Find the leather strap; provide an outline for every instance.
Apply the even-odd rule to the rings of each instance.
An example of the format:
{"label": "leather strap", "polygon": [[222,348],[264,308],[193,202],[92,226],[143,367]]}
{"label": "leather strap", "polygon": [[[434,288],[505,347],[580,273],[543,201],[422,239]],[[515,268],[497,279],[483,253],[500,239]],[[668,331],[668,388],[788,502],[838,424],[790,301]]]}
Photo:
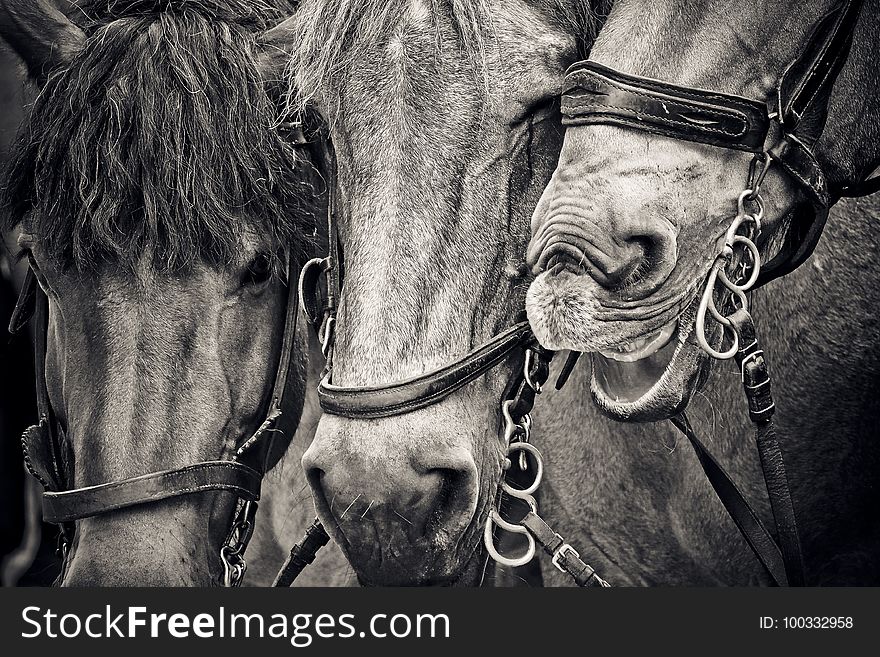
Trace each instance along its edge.
{"label": "leather strap", "polygon": [[90,517],[134,506],[152,503],[171,498],[205,491],[220,490],[230,491],[245,500],[256,501],[260,498],[261,473],[240,463],[224,460],[222,461],[204,462],[177,469],[151,473],[129,479],[61,492],[45,491],[43,497],[43,517],[46,522],[63,523]]}
{"label": "leather strap", "polygon": [[570,575],[578,587],[609,587],[608,583],[600,577],[593,568],[580,559],[580,555],[535,512],[531,511],[522,519],[521,524],[526,528],[536,541],[553,559],[553,564],[561,571]]}
{"label": "leather strap", "polygon": [[272,587],[290,587],[303,570],[314,561],[319,550],[329,543],[330,538],[320,521],[316,519],[312,525],[307,529],[304,539],[293,547],[285,563],[273,582]]}
{"label": "leather strap", "polygon": [[327,374],[319,385],[318,392],[322,409],[327,413],[352,418],[365,418],[369,419],[396,416],[433,405],[481,376],[500,363],[512,352],[529,344],[534,338],[528,322],[524,320],[454,362],[420,376],[380,386],[350,387],[336,386],[330,383],[331,373]]}
{"label": "leather strap", "polygon": [[28,323],[33,317],[36,311],[36,298],[39,287],[36,276],[32,269],[28,267],[24,281],[8,325],[8,332],[12,335],[16,335],[21,332]]}
{"label": "leather strap", "polygon": [[648,78],[623,73],[592,61],[582,61],[571,66],[566,73],[566,86],[561,100],[562,122],[565,126],[607,124],[633,128],[658,135],[756,153],[762,152],[769,127],[766,105],[761,102],[734,95],[685,87]]}
{"label": "leather strap", "polygon": [[741,346],[735,358],[742,371],[742,381],[749,408],[749,416],[755,427],[757,447],[781,548],[784,558],[789,581],[792,586],[805,586],[805,570],[793,503],[783,458],[772,419],[775,409],[771,391],[771,381],[765,356],[758,343],[753,320],[747,311],[738,308],[729,318],[738,334]]}
{"label": "leather strap", "polygon": [[286,310],[284,327],[277,366],[266,421],[254,434],[237,449],[235,459],[264,474],[276,465],[288,448],[298,427],[301,411],[303,377],[296,374],[297,361],[294,357],[299,313],[299,295],[296,263],[291,260],[288,265]]}
{"label": "leather strap", "polygon": [[682,414],[670,420],[689,440],[709,481],[723,505],[749,546],[776,586],[788,586],[789,582],[787,576],[782,553],[774,540],[742,493],[725,470],[717,461],[708,449],[698,438],[692,428],[686,414]]}

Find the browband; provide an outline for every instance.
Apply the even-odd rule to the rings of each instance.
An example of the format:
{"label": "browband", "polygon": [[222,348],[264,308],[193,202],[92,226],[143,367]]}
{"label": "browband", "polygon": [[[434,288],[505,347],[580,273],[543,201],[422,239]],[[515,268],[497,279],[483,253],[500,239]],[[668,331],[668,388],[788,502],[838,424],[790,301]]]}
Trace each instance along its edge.
{"label": "browband", "polygon": [[330,383],[331,373],[327,373],[318,390],[321,407],[327,413],[355,419],[371,419],[395,416],[427,407],[438,402],[482,375],[503,361],[511,352],[532,342],[534,337],[527,321],[522,321],[473,350],[459,360],[422,375],[404,380],[380,386],[350,387],[336,386]]}

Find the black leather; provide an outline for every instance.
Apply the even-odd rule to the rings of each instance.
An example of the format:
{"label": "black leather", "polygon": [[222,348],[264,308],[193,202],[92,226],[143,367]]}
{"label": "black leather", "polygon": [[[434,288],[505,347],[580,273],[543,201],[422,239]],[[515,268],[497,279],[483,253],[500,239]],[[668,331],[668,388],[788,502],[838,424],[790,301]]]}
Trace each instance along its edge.
{"label": "black leather", "polygon": [[629,75],[591,61],[582,61],[571,66],[566,73],[566,86],[562,96],[561,107],[564,126],[607,124],[635,128],[642,131],[669,137],[757,153],[763,150],[769,124],[766,105],[761,102],[738,96],[680,86],[639,76]]}
{"label": "black leather", "polygon": [[45,491],[43,497],[43,521],[57,524],[94,516],[129,507],[152,503],[174,497],[207,491],[231,491],[244,500],[256,501],[260,498],[261,473],[240,463],[225,461],[203,462],[177,469],[151,473],[123,480],[61,492]]}
{"label": "black leather", "polygon": [[15,335],[19,333],[28,323],[33,317],[36,311],[36,297],[38,289],[38,282],[35,274],[29,266],[21,290],[9,322],[8,329],[10,334]]}
{"label": "black leather", "polygon": [[349,387],[334,386],[330,381],[331,371],[326,375],[318,390],[321,407],[325,412],[351,418],[378,418],[394,416],[414,411],[436,403],[479,377],[500,363],[515,350],[523,348],[535,339],[527,322],[520,322],[454,362],[420,376],[379,386]]}
{"label": "black leather", "polygon": [[717,461],[708,449],[698,438],[692,428],[686,415],[683,413],[671,421],[688,439],[696,454],[703,470],[720,500],[749,546],[776,586],[788,586],[789,584],[782,552],[749,503],[725,470]]}
{"label": "black leather", "polygon": [[579,587],[608,587],[608,583],[601,579],[593,568],[580,559],[576,552],[569,548],[560,550],[565,544],[565,540],[548,525],[539,515],[531,511],[523,519],[521,523],[548,554],[554,557],[559,568],[571,576]]}
{"label": "black leather", "polygon": [[305,568],[314,561],[319,550],[328,544],[330,537],[320,522],[317,518],[312,525],[307,529],[304,539],[292,548],[284,565],[272,584],[273,587],[290,587]]}
{"label": "black leather", "polygon": [[740,338],[741,347],[736,356],[736,361],[741,367],[744,390],[748,401],[750,417],[755,426],[757,447],[766,485],[790,584],[794,586],[805,586],[805,570],[792,497],[782,454],[772,419],[775,406],[772,399],[769,372],[764,354],[759,347],[753,320],[747,311],[740,309],[729,317]]}

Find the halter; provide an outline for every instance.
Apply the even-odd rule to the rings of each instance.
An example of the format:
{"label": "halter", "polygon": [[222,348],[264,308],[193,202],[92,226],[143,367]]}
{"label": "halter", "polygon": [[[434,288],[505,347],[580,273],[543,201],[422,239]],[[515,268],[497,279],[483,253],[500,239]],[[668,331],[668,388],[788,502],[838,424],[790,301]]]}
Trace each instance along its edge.
{"label": "halter", "polygon": [[285,322],[279,361],[265,419],[252,435],[238,444],[231,460],[206,461],[92,486],[72,488],[68,448],[50,402],[45,373],[49,306],[48,298],[38,285],[33,269],[29,269],[9,326],[10,333],[18,333],[33,318],[35,322],[35,373],[39,422],[25,431],[21,439],[26,467],[43,487],[43,520],[61,526],[60,552],[64,562],[75,531],[75,521],[127,508],[148,505],[159,501],[207,491],[229,491],[238,498],[229,533],[219,553],[224,566],[223,585],[229,587],[239,586],[246,571],[245,550],[251,537],[264,474],[276,464],[287,448],[297,427],[298,412],[294,409],[295,361],[292,357],[297,329],[298,297],[295,285],[296,264],[291,257],[289,264]]}

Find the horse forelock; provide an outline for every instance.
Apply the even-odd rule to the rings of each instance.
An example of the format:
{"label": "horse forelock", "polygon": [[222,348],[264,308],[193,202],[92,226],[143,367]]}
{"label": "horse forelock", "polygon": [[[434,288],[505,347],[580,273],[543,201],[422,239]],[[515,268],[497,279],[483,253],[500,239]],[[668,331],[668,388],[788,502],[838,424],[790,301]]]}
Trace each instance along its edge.
{"label": "horse forelock", "polygon": [[[493,16],[499,11],[492,0],[350,0],[340,3],[333,0],[304,0],[297,11],[299,42],[293,53],[289,70],[290,108],[302,112],[319,98],[331,119],[336,106],[339,81],[346,71],[363,64],[361,57],[363,47],[385,43],[403,20],[416,17],[432,30],[438,56],[442,54],[441,21],[449,21],[458,36],[458,49],[468,63],[483,93],[489,96],[491,68],[487,51],[494,39]],[[531,4],[565,24],[586,41],[592,41],[610,2],[582,0],[535,0]]]}
{"label": "horse forelock", "polygon": [[79,18],[98,25],[117,19],[127,17],[145,17],[151,14],[170,13],[181,15],[194,12],[210,20],[243,25],[258,30],[270,28],[281,19],[292,13],[299,4],[298,0],[80,0],[74,4],[74,21]]}
{"label": "horse forelock", "polygon": [[[278,131],[279,110],[269,97],[260,72],[252,21],[253,9],[270,5],[239,0],[120,0],[89,3],[83,10],[92,20],[85,45],[67,66],[52,72],[35,101],[14,147],[3,196],[7,228],[23,223],[61,264],[87,268],[109,261],[132,267],[146,251],[153,254],[153,265],[164,270],[180,269],[200,260],[216,266],[238,262],[244,234],[266,236],[274,246],[291,246],[300,259],[307,236],[313,233],[314,193],[310,168]],[[238,10],[244,11],[242,21],[217,20]]]}

